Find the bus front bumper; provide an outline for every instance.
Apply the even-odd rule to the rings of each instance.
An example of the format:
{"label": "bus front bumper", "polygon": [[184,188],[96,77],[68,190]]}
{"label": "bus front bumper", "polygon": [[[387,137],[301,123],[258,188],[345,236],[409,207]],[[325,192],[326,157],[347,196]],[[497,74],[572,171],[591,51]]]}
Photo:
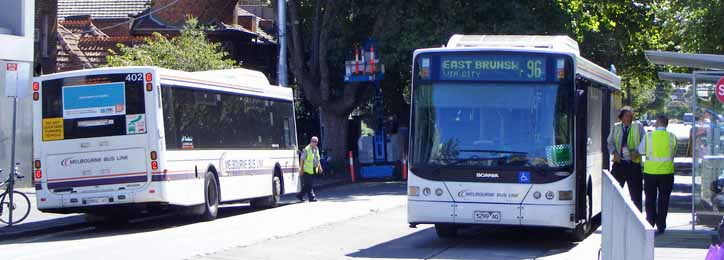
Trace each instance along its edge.
{"label": "bus front bumper", "polygon": [[497,225],[520,226],[531,226],[565,228],[576,228],[571,214],[575,211],[575,205],[548,205],[485,203],[460,203],[445,201],[432,201],[408,200],[408,222],[413,225],[420,224],[428,224],[451,223],[465,225]]}

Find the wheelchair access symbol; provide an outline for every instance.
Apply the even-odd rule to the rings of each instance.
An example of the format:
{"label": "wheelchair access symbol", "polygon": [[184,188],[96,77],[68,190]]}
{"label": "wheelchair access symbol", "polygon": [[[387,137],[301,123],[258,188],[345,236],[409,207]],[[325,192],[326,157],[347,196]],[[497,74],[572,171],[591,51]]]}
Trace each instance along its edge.
{"label": "wheelchair access symbol", "polygon": [[531,175],[530,177],[530,172],[524,171],[522,171],[518,173],[518,182],[521,183],[530,183]]}

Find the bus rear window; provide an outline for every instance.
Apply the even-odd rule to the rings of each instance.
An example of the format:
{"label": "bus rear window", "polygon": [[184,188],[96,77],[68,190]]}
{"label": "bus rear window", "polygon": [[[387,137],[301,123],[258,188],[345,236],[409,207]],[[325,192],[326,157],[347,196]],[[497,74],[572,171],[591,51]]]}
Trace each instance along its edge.
{"label": "bus rear window", "polygon": [[142,73],[134,73],[132,74],[116,74],[92,75],[44,81],[42,85],[42,123],[43,141],[52,141],[85,138],[139,134],[146,134],[145,93]]}

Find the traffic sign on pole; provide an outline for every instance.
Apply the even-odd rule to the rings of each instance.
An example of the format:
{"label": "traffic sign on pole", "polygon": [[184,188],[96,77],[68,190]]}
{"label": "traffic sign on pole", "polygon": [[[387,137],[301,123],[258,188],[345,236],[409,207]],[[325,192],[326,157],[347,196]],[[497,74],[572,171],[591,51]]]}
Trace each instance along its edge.
{"label": "traffic sign on pole", "polygon": [[719,79],[715,86],[715,90],[717,98],[721,103],[724,103],[724,77],[723,77]]}

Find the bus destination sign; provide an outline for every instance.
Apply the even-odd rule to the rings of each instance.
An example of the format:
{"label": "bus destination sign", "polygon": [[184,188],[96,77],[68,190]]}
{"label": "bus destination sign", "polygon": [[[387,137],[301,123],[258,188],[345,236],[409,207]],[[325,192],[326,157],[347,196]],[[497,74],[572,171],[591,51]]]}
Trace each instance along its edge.
{"label": "bus destination sign", "polygon": [[493,55],[486,55],[484,56],[442,56],[440,60],[440,80],[463,81],[478,81],[485,80],[508,81],[546,81],[546,57],[540,57],[511,56]]}

